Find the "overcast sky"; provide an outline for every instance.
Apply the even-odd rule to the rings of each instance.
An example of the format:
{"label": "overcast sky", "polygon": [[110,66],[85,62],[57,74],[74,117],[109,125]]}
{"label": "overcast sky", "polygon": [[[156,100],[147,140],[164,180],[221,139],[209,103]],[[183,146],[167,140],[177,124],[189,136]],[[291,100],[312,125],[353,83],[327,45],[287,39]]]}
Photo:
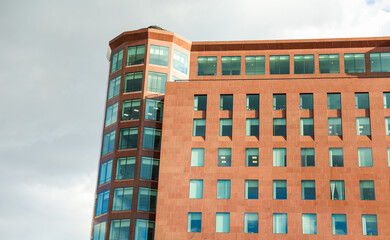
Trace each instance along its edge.
{"label": "overcast sky", "polygon": [[0,111],[0,240],[85,240],[90,236],[104,113],[109,63],[106,59],[108,41],[123,32],[157,24],[190,40],[251,40],[390,36],[390,0],[289,0],[283,1],[243,0],[239,1],[227,0],[126,0],[0,0]]}

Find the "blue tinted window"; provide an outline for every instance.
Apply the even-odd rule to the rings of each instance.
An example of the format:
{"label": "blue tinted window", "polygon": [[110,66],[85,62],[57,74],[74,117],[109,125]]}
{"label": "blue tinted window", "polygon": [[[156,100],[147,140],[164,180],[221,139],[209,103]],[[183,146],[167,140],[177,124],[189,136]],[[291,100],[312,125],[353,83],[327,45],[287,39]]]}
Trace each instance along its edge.
{"label": "blue tinted window", "polygon": [[112,168],[113,160],[111,160],[101,164],[100,171],[99,181],[99,185],[106,183],[110,181],[111,181]]}

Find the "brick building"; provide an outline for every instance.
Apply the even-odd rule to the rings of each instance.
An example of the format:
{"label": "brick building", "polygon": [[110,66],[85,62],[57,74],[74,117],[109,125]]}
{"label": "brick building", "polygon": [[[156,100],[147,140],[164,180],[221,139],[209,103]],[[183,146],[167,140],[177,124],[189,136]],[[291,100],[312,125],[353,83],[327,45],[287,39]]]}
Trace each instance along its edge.
{"label": "brick building", "polygon": [[192,42],[172,33],[160,29],[148,28],[123,33],[110,41],[111,55],[106,117],[103,138],[93,229],[90,239],[160,239],[366,239],[366,234],[378,239],[390,239],[390,181],[390,38],[364,38],[262,41]]}

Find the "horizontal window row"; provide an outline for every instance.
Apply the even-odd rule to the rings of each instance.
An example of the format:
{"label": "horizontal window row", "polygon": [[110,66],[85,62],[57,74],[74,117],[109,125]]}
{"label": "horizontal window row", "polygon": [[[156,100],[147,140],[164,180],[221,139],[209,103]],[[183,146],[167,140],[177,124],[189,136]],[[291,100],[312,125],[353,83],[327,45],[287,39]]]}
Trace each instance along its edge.
{"label": "horizontal window row", "polygon": [[[157,65],[167,67],[168,65],[170,52],[168,47],[156,45],[150,45],[149,60],[149,64]],[[145,58],[145,45],[140,45],[136,46],[131,46],[127,48],[127,55],[126,66],[138,65],[139,64],[144,64]],[[172,68],[177,71],[181,72],[183,74],[187,74],[188,70],[188,58],[187,54],[185,54],[175,49],[174,49],[173,53],[172,64]],[[124,55],[124,50],[122,49],[112,55],[111,64],[111,73],[116,71],[122,68],[123,61]]]}
{"label": "horizontal window row", "polygon": [[[112,205],[112,211],[121,211],[132,210],[133,191],[133,187],[127,187],[125,188],[115,188],[114,191]],[[138,192],[137,211],[143,211],[154,212],[156,211],[157,195],[157,189],[153,189],[149,188],[139,187]],[[108,211],[108,206],[110,190],[97,194],[95,217],[101,215]]]}
{"label": "horizontal window row", "polygon": [[[137,148],[138,142],[138,127],[134,127],[132,128],[121,128],[119,134],[119,139],[118,148],[119,150],[124,149],[130,149]],[[160,150],[161,146],[161,138],[162,130],[153,128],[145,127],[144,128],[142,146],[143,150],[144,149]],[[116,130],[111,132],[104,135],[103,140],[102,152],[102,156],[114,151],[115,142]]]}
{"label": "horizontal window row", "polygon": [[[377,217],[376,214],[361,214],[362,228],[362,235],[370,235],[374,236],[378,235]],[[317,234],[317,213],[302,213],[301,226],[302,234]],[[346,214],[331,214],[332,230],[332,235],[348,235],[347,226],[347,219]],[[230,212],[217,212],[215,215],[215,233],[230,233]],[[288,234],[288,224],[287,213],[273,213],[273,234]],[[259,233],[259,213],[244,213],[244,226],[243,233]],[[188,212],[187,232],[202,232],[202,212]]]}
{"label": "horizontal window row", "polygon": [[[344,73],[366,73],[366,64],[365,53],[350,53],[348,54],[344,54]],[[339,54],[319,54],[318,58],[319,70],[319,74],[336,73],[340,73],[340,58]],[[308,54],[306,55],[294,55],[293,59],[294,67],[294,74],[315,74],[315,60],[313,54]],[[290,55],[269,55],[269,75],[284,74],[290,74]],[[259,55],[257,56],[245,56],[245,75],[265,75],[265,67],[266,59],[264,55]],[[197,76],[217,76],[217,56],[209,56],[207,57],[198,57],[197,68]],[[241,56],[221,56],[221,75],[241,75]],[[390,72],[390,53],[370,53],[370,66],[371,72]]]}
{"label": "horizontal window row", "polygon": [[[373,161],[372,148],[358,148],[357,153],[358,167],[373,167]],[[344,156],[342,148],[329,148],[329,167],[344,167]],[[245,148],[245,167],[259,167],[259,148]],[[286,148],[273,148],[273,167],[287,167],[287,152]],[[301,167],[315,167],[315,152],[314,148],[301,148]],[[218,148],[218,167],[231,167],[232,157],[231,148]],[[191,148],[191,167],[204,167],[204,148]],[[390,168],[390,148],[387,148],[387,157],[388,165]]]}
{"label": "horizontal window row", "polygon": [[[115,173],[115,180],[128,179],[134,179],[135,177],[136,161],[136,157],[120,157],[122,158],[117,158],[116,162],[117,164]],[[141,163],[139,177],[140,179],[153,180],[158,181],[159,165],[159,159],[155,158],[141,156]],[[105,162],[100,165],[99,184],[97,185],[101,185],[111,181],[112,174],[113,168],[113,160],[108,160],[110,161]]]}
{"label": "horizontal window row", "polygon": [[[356,117],[356,134],[363,136],[371,136],[371,126],[369,117]],[[342,119],[338,117],[332,117],[328,119],[328,136],[342,136]],[[314,118],[300,118],[300,136],[310,136],[314,137]],[[232,137],[233,133],[233,124],[232,118],[220,118],[219,121],[219,136],[227,136]],[[273,118],[273,136],[281,136],[286,137],[287,135],[286,118]],[[259,136],[259,118],[246,118],[246,136]],[[193,127],[192,136],[206,136],[206,119],[203,118],[199,119],[193,119]],[[384,121],[385,123],[385,134],[390,136],[390,117],[385,117]]]}
{"label": "horizontal window row", "polygon": [[[130,219],[114,219],[116,220],[111,220],[109,236],[108,240],[128,240],[130,236]],[[153,221],[142,219],[136,219],[136,223],[134,239],[137,240],[147,240],[154,239],[155,222]],[[93,234],[93,240],[105,240],[106,228],[107,223],[106,221],[99,223],[94,225]]]}
{"label": "horizontal window row", "polygon": [[[344,180],[330,180],[330,200],[346,200],[345,187]],[[359,180],[360,188],[360,200],[375,200],[375,188],[373,180]],[[301,180],[301,200],[316,200],[316,189],[315,180]],[[216,199],[230,199],[231,195],[231,179],[217,179],[217,190]],[[244,199],[259,199],[259,180],[245,180],[244,189]],[[189,182],[189,199],[203,199],[203,179],[191,179]],[[287,199],[287,180],[273,180],[273,186],[272,198],[276,200],[279,199]]]}
{"label": "horizontal window row", "polygon": [[[124,100],[122,104],[121,117],[122,121],[140,119],[141,103],[141,99],[131,99],[129,100]],[[163,100],[147,99],[145,101],[145,111],[144,118],[147,120],[162,121],[163,117],[163,112],[164,104]],[[117,102],[107,107],[106,114],[105,127],[113,124],[117,122],[118,114],[118,109],[119,103]]]}
{"label": "horizontal window row", "polygon": [[[369,109],[369,93],[355,93],[355,109]],[[300,110],[313,110],[313,93],[300,93]],[[341,100],[340,93],[327,93],[327,109],[341,109]],[[273,110],[286,110],[286,94],[282,93],[273,94]],[[220,110],[233,110],[233,94],[220,94]],[[246,94],[246,110],[259,110],[259,94]],[[206,111],[207,107],[207,95],[194,95],[194,111]],[[390,109],[390,92],[383,92],[383,97],[384,109]]]}

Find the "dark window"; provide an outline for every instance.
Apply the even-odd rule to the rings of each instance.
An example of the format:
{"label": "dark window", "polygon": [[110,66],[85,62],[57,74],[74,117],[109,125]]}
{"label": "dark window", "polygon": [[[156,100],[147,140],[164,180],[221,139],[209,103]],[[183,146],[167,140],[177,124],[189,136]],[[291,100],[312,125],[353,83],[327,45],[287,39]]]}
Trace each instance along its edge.
{"label": "dark window", "polygon": [[245,74],[248,75],[264,75],[265,73],[265,56],[246,56],[245,59]]}
{"label": "dark window", "polygon": [[257,148],[246,148],[246,152],[245,150],[246,155],[245,162],[245,166],[250,167],[257,167],[259,164],[259,149]]}
{"label": "dark window", "polygon": [[313,118],[302,118],[300,119],[301,129],[301,136],[314,136],[314,125]]}
{"label": "dark window", "polygon": [[105,135],[104,136],[103,141],[102,152],[102,156],[112,152],[114,151],[115,142],[115,138],[116,132],[115,130]]}
{"label": "dark window", "polygon": [[188,215],[188,225],[187,232],[201,232],[202,218],[202,213],[200,212],[189,212]]}
{"label": "dark window", "polygon": [[246,233],[258,233],[258,213],[245,213],[244,216],[244,226],[245,224],[244,231]]}
{"label": "dark window", "polygon": [[341,109],[341,104],[340,93],[328,93],[327,96],[327,103],[328,109]]}
{"label": "dark window", "polygon": [[302,200],[315,200],[316,198],[315,181],[313,180],[302,180],[301,183],[301,188]]}
{"label": "dark window", "polygon": [[287,199],[287,181],[285,180],[273,180],[273,199]]}
{"label": "dark window", "polygon": [[116,175],[116,179],[132,179],[134,178],[135,168],[136,157],[124,157],[122,158],[117,158],[117,164]]}
{"label": "dark window", "polygon": [[355,108],[358,109],[369,109],[369,94],[367,93],[355,93]]}
{"label": "dark window", "polygon": [[231,165],[231,148],[219,148],[218,151],[218,167],[230,167]]}
{"label": "dark window", "polygon": [[139,119],[140,112],[140,108],[141,100],[139,99],[134,99],[130,100],[127,100],[123,101],[122,108],[122,119],[120,120],[130,120]]}
{"label": "dark window", "polygon": [[371,72],[390,72],[390,52],[388,53],[370,53],[370,60]]}
{"label": "dark window", "polygon": [[332,234],[335,235],[347,235],[347,225],[346,214],[332,214]]}
{"label": "dark window", "polygon": [[255,118],[247,118],[246,121],[246,136],[259,136],[259,119]]}
{"label": "dark window", "polygon": [[390,109],[390,92],[384,92],[383,94],[384,108],[386,109]]}
{"label": "dark window", "polygon": [[154,234],[155,222],[153,221],[141,219],[136,219],[136,222],[135,235],[134,239],[139,240],[153,240],[154,238]]}
{"label": "dark window", "polygon": [[259,94],[247,94],[246,97],[246,110],[259,110]]}
{"label": "dark window", "polygon": [[137,210],[141,211],[145,211],[154,212],[156,211],[157,191],[157,189],[153,189],[149,188],[139,187],[138,202]]}
{"label": "dark window", "polygon": [[313,109],[313,94],[309,93],[311,94],[300,94],[300,109],[303,110],[309,110]]}
{"label": "dark window", "polygon": [[125,83],[124,92],[132,92],[141,91],[142,89],[143,72],[134,72],[132,73],[126,73],[125,78]]}
{"label": "dark window", "polygon": [[198,76],[215,76],[217,71],[217,57],[198,57]]}
{"label": "dark window", "polygon": [[155,180],[157,181],[158,180],[159,170],[159,159],[155,158],[147,157],[142,157],[141,159],[140,178],[141,179]]}
{"label": "dark window", "polygon": [[136,127],[134,128],[124,128],[120,129],[120,132],[119,145],[118,149],[124,149],[137,148],[138,132],[138,128]]}
{"label": "dark window", "polygon": [[207,107],[207,95],[195,95],[194,98],[194,111],[206,111]]}
{"label": "dark window", "polygon": [[245,180],[245,199],[258,199],[258,180]]}
{"label": "dark window", "polygon": [[328,118],[328,135],[342,136],[342,123],[341,118]]}
{"label": "dark window", "polygon": [[321,74],[326,73],[340,73],[339,60],[339,54],[320,54],[319,57],[319,71]]}
{"label": "dark window", "polygon": [[285,110],[286,108],[286,94],[273,94],[273,110]]}
{"label": "dark window", "polygon": [[138,46],[134,46],[128,47],[127,58],[127,63],[128,67],[130,65],[144,64],[145,52],[145,45],[142,45]]}
{"label": "dark window", "polygon": [[274,118],[273,121],[273,136],[286,136],[286,119],[284,118]]}
{"label": "dark window", "polygon": [[290,56],[286,55],[281,55],[283,56],[270,56],[269,60],[270,62],[270,74],[290,74],[290,64],[289,60]]}
{"label": "dark window", "polygon": [[233,110],[233,95],[229,94],[230,95],[220,95],[220,110]]}
{"label": "dark window", "polygon": [[375,192],[374,181],[368,180],[360,180],[360,196],[361,200],[375,200]]}
{"label": "dark window", "polygon": [[205,136],[206,120],[204,119],[194,119],[193,122],[193,136]]}
{"label": "dark window", "polygon": [[232,136],[232,119],[230,118],[226,118],[228,119],[220,119],[220,125],[219,132],[219,136]]}
{"label": "dark window", "polygon": [[341,148],[329,148],[329,162],[331,167],[342,167],[344,166],[343,161],[343,149]]}
{"label": "dark window", "polygon": [[314,74],[314,55],[295,55],[294,58],[294,74]]}
{"label": "dark window", "polygon": [[146,99],[145,114],[145,119],[149,120],[162,121],[163,119],[163,112],[164,104],[163,100]]}
{"label": "dark window", "polygon": [[222,75],[240,75],[241,73],[241,57],[236,57],[238,56],[231,57],[225,56],[221,58],[222,66]]}
{"label": "dark window", "polygon": [[365,61],[365,54],[363,53],[355,53],[353,54],[344,54],[344,63],[345,73],[364,73],[366,72]]}
{"label": "dark window", "polygon": [[371,214],[362,214],[362,221],[363,231],[363,235],[367,235],[376,236],[378,235],[377,222],[377,215]]}
{"label": "dark window", "polygon": [[161,138],[162,130],[160,129],[150,128],[146,127],[144,128],[143,141],[143,148],[146,149],[160,150],[161,146]]}
{"label": "dark window", "polygon": [[315,165],[315,155],[314,148],[301,148],[301,166],[304,167],[314,167]]}

